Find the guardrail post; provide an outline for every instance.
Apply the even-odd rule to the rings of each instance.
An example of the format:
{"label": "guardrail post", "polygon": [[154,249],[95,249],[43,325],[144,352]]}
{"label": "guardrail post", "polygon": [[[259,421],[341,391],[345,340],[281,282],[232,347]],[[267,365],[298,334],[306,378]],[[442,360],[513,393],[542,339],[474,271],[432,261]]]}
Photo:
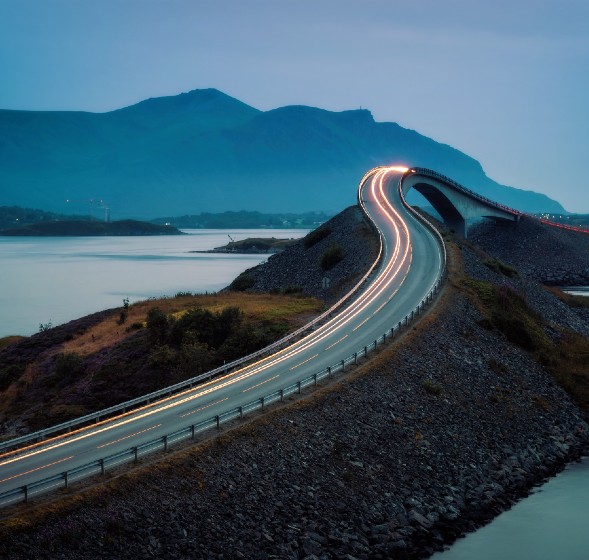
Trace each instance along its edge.
{"label": "guardrail post", "polygon": [[317,374],[316,372],[313,376],[314,382],[314,386],[318,385],[317,384]]}
{"label": "guardrail post", "polygon": [[263,395],[260,400],[261,402],[261,408],[263,411],[265,402],[265,398]]}
{"label": "guardrail post", "polygon": [[377,346],[377,340],[375,340],[374,343],[374,350],[376,350]]}
{"label": "guardrail post", "polygon": [[220,429],[220,419],[219,415],[216,415],[215,419],[216,421],[216,425],[217,429]]}
{"label": "guardrail post", "polygon": [[64,480],[64,488],[68,489],[68,473],[66,470],[63,474]]}
{"label": "guardrail post", "polygon": [[195,426],[193,423],[191,426],[191,439],[194,440],[195,438]]}
{"label": "guardrail post", "polygon": [[342,360],[341,363],[342,368],[342,372],[346,371],[345,370],[345,360]]}
{"label": "guardrail post", "polygon": [[284,399],[284,391],[282,388],[280,391],[280,401],[282,402]]}
{"label": "guardrail post", "polygon": [[330,365],[327,369],[328,377],[331,377],[331,367]]}
{"label": "guardrail post", "polygon": [[24,497],[24,502],[27,503],[28,501],[28,485],[25,485],[21,488],[23,489]]}
{"label": "guardrail post", "polygon": [[100,460],[101,475],[104,475],[105,473],[105,465],[104,460],[102,457]]}
{"label": "guardrail post", "polygon": [[386,341],[386,330],[383,335],[383,343],[387,342]]}
{"label": "guardrail post", "polygon": [[239,408],[240,418],[243,418],[243,408],[241,405]]}
{"label": "guardrail post", "polygon": [[132,448],[132,450],[134,453],[134,462],[138,462],[138,447],[136,446]]}
{"label": "guardrail post", "polygon": [[402,326],[402,324],[400,321],[398,324],[398,331],[400,331]]}
{"label": "guardrail post", "polygon": [[357,365],[358,361],[358,352],[355,352],[354,355],[354,364]]}
{"label": "guardrail post", "polygon": [[298,391],[299,395],[301,392],[301,383],[299,380],[297,384]]}
{"label": "guardrail post", "polygon": [[164,449],[165,453],[168,449],[168,436],[166,435],[163,436]]}
{"label": "guardrail post", "polygon": [[368,348],[366,345],[364,348],[364,357],[367,357],[368,352]]}

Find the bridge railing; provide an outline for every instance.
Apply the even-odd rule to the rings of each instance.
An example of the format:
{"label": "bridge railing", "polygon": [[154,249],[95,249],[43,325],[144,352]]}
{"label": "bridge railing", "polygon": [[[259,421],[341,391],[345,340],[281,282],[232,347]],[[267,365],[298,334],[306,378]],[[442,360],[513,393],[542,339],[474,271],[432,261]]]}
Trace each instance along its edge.
{"label": "bridge railing", "polygon": [[68,488],[71,484],[92,476],[105,473],[118,466],[126,463],[137,462],[142,458],[152,453],[166,451],[173,445],[189,440],[195,440],[199,434],[221,429],[222,425],[242,418],[275,403],[280,402],[295,394],[301,394],[304,389],[315,386],[321,381],[346,370],[350,366],[355,365],[388,341],[394,339],[404,330],[433,302],[445,279],[446,267],[444,266],[437,280],[420,302],[400,321],[394,324],[381,335],[349,356],[320,371],[308,376],[304,379],[242,405],[210,417],[200,422],[187,425],[175,431],[142,444],[135,446],[52,476],[0,493],[0,508],[28,501],[34,497],[59,489]]}
{"label": "bridge railing", "polygon": [[494,201],[467,188],[453,180],[435,171],[429,169],[417,167],[412,167],[408,173],[415,172],[427,176],[441,180],[451,185],[456,189],[471,197],[476,199],[498,209],[502,210],[516,216],[525,216],[531,219],[553,227],[576,232],[581,233],[589,234],[589,228],[585,228],[580,226],[573,226],[552,221],[545,218],[537,217],[532,214],[520,211]]}

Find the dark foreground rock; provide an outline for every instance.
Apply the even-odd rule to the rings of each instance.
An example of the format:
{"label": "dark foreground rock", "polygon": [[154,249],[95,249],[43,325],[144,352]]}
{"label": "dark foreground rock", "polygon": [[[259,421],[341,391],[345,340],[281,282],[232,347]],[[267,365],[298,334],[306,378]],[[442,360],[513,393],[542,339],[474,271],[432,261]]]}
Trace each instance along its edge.
{"label": "dark foreground rock", "polygon": [[[13,522],[0,539],[0,557],[63,559],[83,558],[250,559],[403,559],[424,557],[496,515],[583,451],[589,429],[576,405],[528,353],[508,341],[500,332],[486,327],[480,312],[462,290],[448,288],[442,304],[415,329],[411,329],[401,345],[387,347],[368,366],[307,401],[279,411],[132,476],[124,476],[105,487],[96,488],[58,513],[25,526]],[[486,266],[464,245],[461,259],[470,276],[501,283],[505,278]],[[545,297],[542,306],[561,305],[556,298],[528,280],[515,278],[513,288],[529,286],[531,304]],[[583,329],[583,316],[571,314],[566,321]]]}

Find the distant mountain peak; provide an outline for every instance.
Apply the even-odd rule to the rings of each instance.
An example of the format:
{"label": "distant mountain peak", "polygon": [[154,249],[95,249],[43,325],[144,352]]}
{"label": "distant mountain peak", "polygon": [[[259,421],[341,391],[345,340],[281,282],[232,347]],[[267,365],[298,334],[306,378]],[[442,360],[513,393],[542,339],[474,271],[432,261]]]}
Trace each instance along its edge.
{"label": "distant mountain peak", "polygon": [[259,112],[258,110],[214,88],[207,88],[203,89],[196,89],[181,93],[177,95],[149,98],[132,105],[111,112],[116,113],[134,111],[158,111],[163,110],[167,111],[190,110],[207,110],[223,108],[236,107],[246,109],[253,112]]}

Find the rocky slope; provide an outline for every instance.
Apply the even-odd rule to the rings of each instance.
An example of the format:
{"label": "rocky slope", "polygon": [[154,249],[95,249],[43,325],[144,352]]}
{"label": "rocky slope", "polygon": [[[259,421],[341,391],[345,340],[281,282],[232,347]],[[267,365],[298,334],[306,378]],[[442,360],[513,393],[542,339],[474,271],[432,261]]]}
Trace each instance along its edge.
{"label": "rocky slope", "polygon": [[[2,524],[0,553],[15,559],[130,558],[366,559],[422,557],[497,513],[581,452],[589,437],[589,429],[580,410],[538,362],[535,353],[515,343],[492,322],[484,305],[489,302],[475,296],[472,286],[496,290],[536,311],[541,338],[549,346],[566,331],[587,333],[588,323],[581,310],[570,308],[524,275],[506,276],[484,263],[490,257],[468,243],[453,244],[451,278],[439,304],[401,340],[381,351],[377,357],[341,381],[292,406],[287,407],[131,475],[127,475],[68,500],[53,513],[36,517],[29,512]],[[288,251],[268,260],[268,276],[256,276],[257,286],[280,287],[273,264]],[[357,223],[347,218],[341,227],[353,231]],[[289,286],[292,279],[286,274],[281,287]],[[371,248],[366,237],[363,254]]]}
{"label": "rocky slope", "polygon": [[496,256],[505,262],[514,265],[524,274],[545,284],[561,286],[589,285],[589,235],[552,227],[547,227],[535,220],[523,216],[518,224],[510,223],[503,224],[490,221],[484,221],[469,229],[469,239],[484,250]]}
{"label": "rocky slope", "polygon": [[[378,243],[359,207],[351,206],[328,221],[300,242],[288,247],[282,252],[272,256],[264,263],[246,271],[231,284],[231,289],[240,288],[251,292],[299,291],[332,301],[342,296],[347,288],[352,286],[370,266],[378,253]],[[334,247],[341,249],[341,260],[328,267],[322,266],[322,260],[327,252]],[[323,278],[329,278],[329,289],[323,289]]]}

